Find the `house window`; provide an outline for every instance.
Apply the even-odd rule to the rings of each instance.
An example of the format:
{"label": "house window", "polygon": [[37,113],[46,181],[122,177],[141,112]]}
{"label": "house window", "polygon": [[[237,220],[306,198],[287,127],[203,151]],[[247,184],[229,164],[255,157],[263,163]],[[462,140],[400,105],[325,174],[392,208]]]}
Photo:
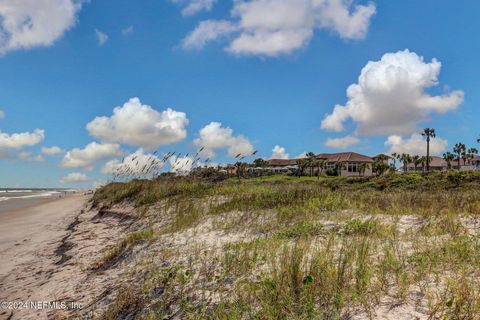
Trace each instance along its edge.
{"label": "house window", "polygon": [[355,163],[350,163],[347,165],[348,171],[349,172],[358,172],[357,164]]}

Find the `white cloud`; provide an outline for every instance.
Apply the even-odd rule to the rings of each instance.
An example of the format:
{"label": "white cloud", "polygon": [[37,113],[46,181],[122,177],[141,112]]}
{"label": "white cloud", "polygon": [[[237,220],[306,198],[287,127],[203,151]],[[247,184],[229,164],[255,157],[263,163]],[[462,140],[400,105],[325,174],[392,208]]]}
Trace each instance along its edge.
{"label": "white cloud", "polygon": [[186,128],[188,121],[185,113],[176,111],[169,108],[161,112],[157,111],[150,106],[142,104],[138,98],[132,98],[122,106],[114,108],[112,117],[97,117],[85,126],[90,134],[105,142],[114,143],[122,143],[142,147],[146,149],[152,149],[158,146],[170,144],[177,142],[185,138],[187,134]]}
{"label": "white cloud", "polygon": [[[272,56],[290,53],[307,45],[313,35],[315,30],[320,28],[332,30],[345,39],[361,39],[365,37],[368,31],[370,20],[377,9],[373,3],[353,6],[351,0],[260,0],[244,1],[240,0],[234,2],[231,21],[207,21],[201,22],[196,29],[187,36],[184,41],[184,48],[201,48],[208,42],[230,34],[236,32],[236,35],[226,49],[230,53],[238,55],[242,54]],[[216,26],[216,22],[222,23]]]}
{"label": "white cloud", "polygon": [[89,179],[84,173],[74,172],[73,172],[61,178],[60,181],[62,184],[71,183],[75,183],[88,181]]}
{"label": "white cloud", "polygon": [[357,125],[356,132],[360,134],[408,134],[417,131],[417,124],[427,120],[427,116],[433,113],[444,113],[456,108],[462,103],[464,95],[463,91],[455,91],[438,96],[432,96],[425,90],[438,85],[438,78],[441,68],[441,63],[435,59],[430,62],[424,62],[424,58],[408,50],[393,53],[388,53],[383,56],[380,61],[370,61],[362,70],[357,83],[349,86],[347,90],[348,101],[345,106],[336,105],[332,113],[327,115],[322,122],[321,128],[326,130],[339,131],[344,130],[344,123],[350,119]]}
{"label": "white cloud", "polygon": [[0,131],[0,149],[4,148],[7,149],[20,149],[26,146],[33,146],[43,141],[45,137],[44,130],[42,129],[37,129],[32,132],[28,132],[8,134]]}
{"label": "white cloud", "polygon": [[134,26],[132,25],[130,26],[123,29],[122,29],[121,33],[122,31],[122,35],[126,36],[133,33],[134,31]]}
{"label": "white cloud", "polygon": [[[415,155],[426,156],[426,141],[421,134],[417,133],[413,133],[408,139],[404,139],[402,136],[396,135],[390,135],[384,143],[386,147],[389,147],[389,154],[395,153],[399,154],[406,153],[411,155]],[[430,140],[430,155],[439,155],[446,151],[448,145],[448,141],[437,137]]]}
{"label": "white cloud", "polygon": [[28,161],[37,162],[44,162],[45,160],[42,155],[32,155],[32,153],[28,151],[21,151],[23,152],[19,152],[16,156],[20,159]]}
{"label": "white cloud", "polygon": [[360,141],[357,137],[351,136],[346,136],[342,138],[328,138],[325,143],[325,146],[332,148],[343,149],[345,149],[351,146],[359,143]]}
{"label": "white cloud", "polygon": [[0,111],[0,119],[4,119],[5,118],[5,114],[1,109]]}
{"label": "white cloud", "polygon": [[98,40],[99,45],[102,46],[106,43],[108,39],[108,35],[105,33],[104,33],[97,29],[95,29],[95,33]]}
{"label": "white cloud", "polygon": [[182,15],[185,16],[190,16],[198,13],[202,11],[210,11],[215,3],[218,1],[216,0],[170,0],[173,2],[179,4],[184,5],[184,8],[182,10]]}
{"label": "white cloud", "polygon": [[305,152],[307,151],[303,152],[296,156],[295,159],[299,159],[306,158],[307,152]]}
{"label": "white cloud", "polygon": [[250,155],[254,150],[252,145],[248,139],[241,135],[233,136],[233,131],[230,127],[222,128],[222,124],[218,122],[212,122],[199,131],[200,137],[194,140],[194,144],[200,148],[204,147],[202,154],[207,157],[214,157],[216,149],[228,148],[228,153],[231,157],[235,157],[239,154],[244,155]]}
{"label": "white cloud", "polygon": [[193,158],[188,156],[180,157],[179,157],[174,156],[169,158],[171,169],[170,171],[179,174],[186,174],[191,171],[193,167],[193,163],[194,159]]}
{"label": "white cloud", "polygon": [[272,149],[272,154],[270,158],[271,159],[287,159],[289,158],[289,154],[287,153],[285,148],[278,145],[274,145],[276,146]]}
{"label": "white cloud", "polygon": [[87,170],[92,170],[96,163],[100,162],[100,161],[119,156],[121,155],[120,145],[116,144],[100,144],[96,142],[92,142],[83,149],[75,148],[67,152],[60,164],[62,167],[73,168],[83,168]]}
{"label": "white cloud", "polygon": [[237,27],[228,21],[222,20],[217,21],[215,20],[208,20],[200,22],[198,26],[185,37],[182,42],[182,46],[187,49],[200,49],[204,47],[207,43],[228,35],[236,31]]}
{"label": "white cloud", "polygon": [[105,174],[116,174],[119,176],[125,176],[141,174],[146,174],[148,169],[149,173],[156,172],[163,167],[164,163],[156,156],[152,154],[145,153],[143,149],[138,149],[137,151],[127,156],[121,161],[117,159],[111,160],[106,163],[102,169],[101,172]]}
{"label": "white cloud", "polygon": [[352,2],[351,0],[320,0],[316,2],[318,6],[318,20],[320,27],[321,27],[333,30],[339,34],[342,38],[349,39],[361,39],[365,37],[368,31],[371,17],[375,14],[376,8],[373,3],[369,3],[366,5],[355,5],[353,10],[349,10]]}
{"label": "white cloud", "polygon": [[82,1],[72,0],[0,0],[0,53],[5,53],[8,51],[20,49],[27,49],[39,46],[50,46],[64,34],[68,30],[73,27],[76,21],[76,16],[81,7]]}
{"label": "white cloud", "polygon": [[53,147],[43,147],[41,148],[41,152],[46,155],[55,155],[60,154],[64,152],[60,147],[56,146],[51,146]]}

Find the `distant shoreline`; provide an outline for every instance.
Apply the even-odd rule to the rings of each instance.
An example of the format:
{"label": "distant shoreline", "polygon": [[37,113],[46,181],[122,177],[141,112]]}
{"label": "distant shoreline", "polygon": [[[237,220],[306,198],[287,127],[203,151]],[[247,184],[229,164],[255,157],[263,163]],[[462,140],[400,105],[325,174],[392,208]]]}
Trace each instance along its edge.
{"label": "distant shoreline", "polygon": [[71,189],[49,189],[45,188],[39,189],[17,189],[0,189],[0,214],[4,214],[8,212],[29,208],[45,203],[62,198],[70,194],[76,193]]}

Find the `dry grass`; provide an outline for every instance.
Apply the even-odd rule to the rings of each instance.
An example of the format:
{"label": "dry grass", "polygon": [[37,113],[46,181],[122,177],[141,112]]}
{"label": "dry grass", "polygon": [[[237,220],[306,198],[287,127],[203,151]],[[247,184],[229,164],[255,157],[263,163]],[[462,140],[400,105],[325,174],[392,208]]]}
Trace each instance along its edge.
{"label": "dry grass", "polygon": [[142,290],[138,301],[123,292],[107,312],[108,318],[119,318],[119,310],[135,310],[135,316],[150,319],[177,317],[188,319],[296,319],[374,318],[382,316],[381,304],[389,300],[392,310],[400,305],[413,315],[434,319],[480,319],[480,194],[477,174],[466,175],[456,180],[446,174],[424,176],[408,175],[374,178],[313,180],[283,177],[214,183],[183,180],[162,182],[136,181],[131,183],[109,185],[94,195],[97,203],[113,205],[126,201],[134,203],[140,208],[156,208],[141,218],[153,222],[147,230],[136,230],[112,248],[97,265],[103,268],[114,266],[112,262],[120,258],[141,242],[150,241],[154,244],[130,267],[144,272],[131,275],[135,280],[128,291]]}

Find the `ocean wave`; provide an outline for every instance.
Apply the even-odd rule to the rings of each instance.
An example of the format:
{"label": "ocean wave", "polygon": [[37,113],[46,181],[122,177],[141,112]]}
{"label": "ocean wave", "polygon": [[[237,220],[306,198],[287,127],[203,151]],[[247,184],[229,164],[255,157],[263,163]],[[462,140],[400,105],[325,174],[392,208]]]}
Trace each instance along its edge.
{"label": "ocean wave", "polygon": [[61,192],[59,191],[47,191],[49,192],[38,193],[40,194],[29,195],[13,196],[9,197],[3,196],[5,197],[0,197],[0,202],[12,199],[21,199],[38,198],[49,197],[53,196],[57,194],[61,194]]}

